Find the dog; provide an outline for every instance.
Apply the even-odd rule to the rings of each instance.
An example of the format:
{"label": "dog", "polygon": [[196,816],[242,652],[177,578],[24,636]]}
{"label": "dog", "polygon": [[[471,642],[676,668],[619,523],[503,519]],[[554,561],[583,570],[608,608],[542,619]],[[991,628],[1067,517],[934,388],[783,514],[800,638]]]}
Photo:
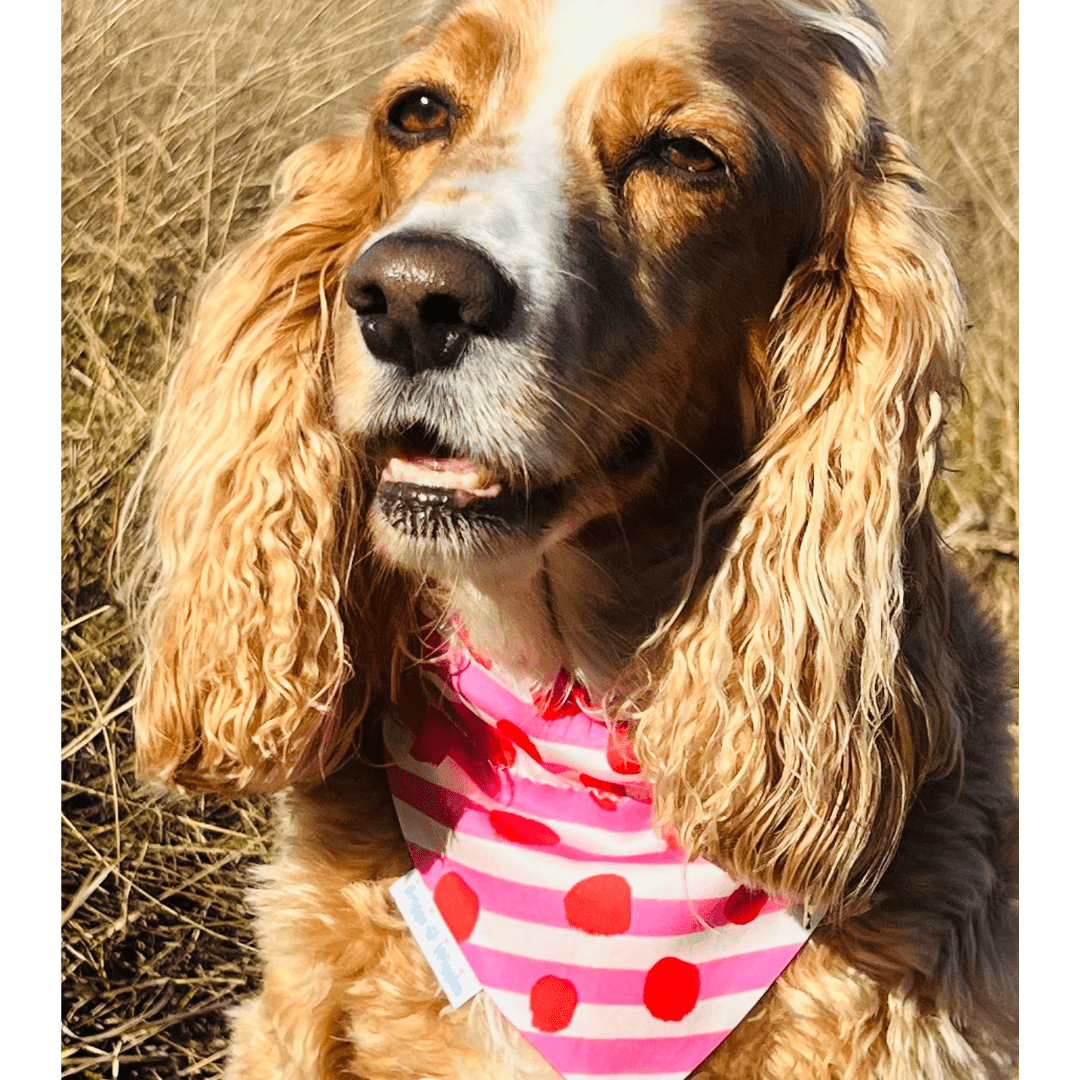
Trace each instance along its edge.
{"label": "dog", "polygon": [[[927,503],[962,352],[963,304],[926,182],[906,145],[880,118],[875,78],[884,61],[884,30],[863,0],[458,0],[434,5],[374,101],[364,130],[303,147],[283,166],[281,201],[261,231],[218,268],[202,297],[155,436],[136,734],[141,771],[185,792],[279,792],[278,852],[253,895],[266,978],[260,993],[235,1011],[229,1078],[538,1078],[558,1075],[521,1026],[510,1023],[487,991],[452,1009],[387,890],[414,866],[391,790],[386,733],[431,705],[430,658],[452,644],[475,671],[623,733],[656,831],[678,855],[800,915],[810,937],[733,1028],[691,1071],[694,1077],[973,1080],[1013,1074],[1016,1014],[1015,829],[1006,662],[938,535]],[[630,798],[610,777],[590,788],[602,809]],[[630,1055],[608,1074],[648,1072]]]}

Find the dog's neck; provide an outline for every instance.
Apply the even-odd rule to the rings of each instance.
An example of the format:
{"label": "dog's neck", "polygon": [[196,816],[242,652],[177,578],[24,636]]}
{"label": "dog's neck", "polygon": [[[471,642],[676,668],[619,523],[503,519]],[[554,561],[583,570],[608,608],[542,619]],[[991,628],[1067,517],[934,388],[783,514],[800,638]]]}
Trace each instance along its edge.
{"label": "dog's neck", "polygon": [[562,669],[578,678],[597,700],[613,687],[637,649],[681,598],[694,550],[702,491],[648,510],[589,524],[575,536],[513,560],[505,560],[443,585],[444,603],[466,628],[473,647],[515,677],[537,685],[550,685]]}

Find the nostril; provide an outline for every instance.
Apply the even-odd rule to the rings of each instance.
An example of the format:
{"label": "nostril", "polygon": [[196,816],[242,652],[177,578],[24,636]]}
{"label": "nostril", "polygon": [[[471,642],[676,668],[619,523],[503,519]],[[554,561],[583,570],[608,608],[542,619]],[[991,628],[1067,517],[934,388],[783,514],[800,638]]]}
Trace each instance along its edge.
{"label": "nostril", "polygon": [[461,303],[456,297],[440,294],[431,294],[423,299],[417,308],[422,322],[429,326],[440,325],[461,325],[463,321],[461,309]]}
{"label": "nostril", "polygon": [[346,289],[346,302],[360,315],[385,315],[388,311],[388,305],[386,297],[381,288],[374,284],[369,284],[353,289]]}

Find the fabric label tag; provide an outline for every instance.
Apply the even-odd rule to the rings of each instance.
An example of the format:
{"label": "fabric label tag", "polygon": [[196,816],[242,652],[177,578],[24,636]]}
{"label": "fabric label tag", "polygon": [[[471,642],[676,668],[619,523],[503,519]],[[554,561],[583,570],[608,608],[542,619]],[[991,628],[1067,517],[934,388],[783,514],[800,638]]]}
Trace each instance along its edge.
{"label": "fabric label tag", "polygon": [[414,937],[452,1007],[456,1009],[469,1000],[482,989],[434,902],[418,871],[413,869],[401,877],[390,887],[389,892]]}

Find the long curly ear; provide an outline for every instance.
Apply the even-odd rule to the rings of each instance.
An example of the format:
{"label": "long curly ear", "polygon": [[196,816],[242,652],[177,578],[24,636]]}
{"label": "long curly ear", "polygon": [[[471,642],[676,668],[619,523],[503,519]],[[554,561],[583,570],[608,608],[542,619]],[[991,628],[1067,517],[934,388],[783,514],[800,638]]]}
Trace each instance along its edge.
{"label": "long curly ear", "polygon": [[676,826],[689,853],[720,861],[737,876],[822,910],[853,907],[873,888],[895,849],[910,802],[924,777],[952,761],[958,750],[950,706],[951,669],[944,653],[945,593],[939,543],[927,506],[946,403],[956,388],[964,306],[923,183],[903,141],[865,113],[864,86],[837,66],[832,131],[847,130],[849,145],[831,153],[818,238],[789,280],[773,318],[764,434],[743,476],[742,493],[705,523],[722,526],[723,560],[662,642],[664,675],[638,726],[638,753],[656,777],[657,811]]}
{"label": "long curly ear", "polygon": [[[357,542],[364,509],[361,468],[333,430],[328,399],[331,310],[340,278],[379,211],[380,193],[364,142],[360,137],[324,140],[300,150],[283,169],[285,200],[263,230],[220,269],[199,306],[189,347],[178,366],[155,437],[149,481],[154,497],[150,525],[151,584],[143,617],[144,661],[135,720],[139,768],[188,790],[269,790],[329,772],[349,747],[352,725],[389,666],[386,643],[374,630],[373,612],[342,618],[344,602],[379,607],[388,602]],[[350,677],[350,701],[343,707],[340,695]]]}

